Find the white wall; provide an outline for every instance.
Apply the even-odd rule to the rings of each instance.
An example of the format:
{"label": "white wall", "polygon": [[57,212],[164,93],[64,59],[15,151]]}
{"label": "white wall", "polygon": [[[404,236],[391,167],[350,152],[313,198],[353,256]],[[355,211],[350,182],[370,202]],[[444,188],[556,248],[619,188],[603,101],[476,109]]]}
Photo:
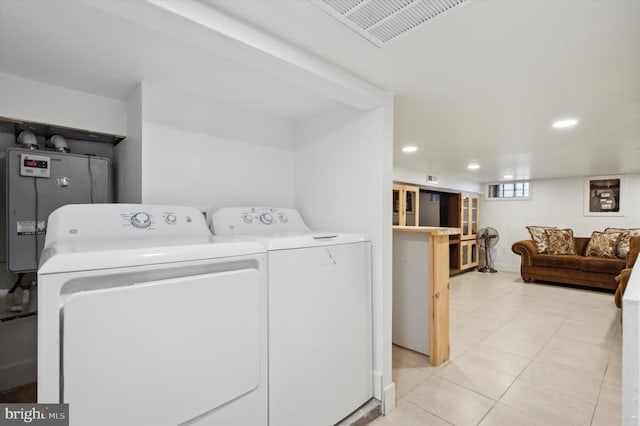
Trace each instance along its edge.
{"label": "white wall", "polygon": [[374,374],[377,379],[374,383],[374,396],[380,400],[384,391],[388,410],[395,404],[391,372],[391,205],[388,201],[391,192],[393,108],[388,107],[365,113],[347,109],[338,111],[300,123],[296,133],[295,168],[295,204],[312,229],[360,232],[368,234],[372,238],[373,314]]}
{"label": "white wall", "polygon": [[6,73],[0,73],[0,116],[11,118],[76,128],[117,135],[126,135],[126,106],[124,102],[27,79]]}
{"label": "white wall", "polygon": [[132,92],[127,100],[126,106],[127,116],[127,138],[114,147],[113,178],[115,190],[114,201],[122,203],[140,203],[142,198],[141,191],[142,176],[141,175],[142,151],[143,85],[141,82]]}
{"label": "white wall", "polygon": [[516,201],[487,201],[482,197],[480,205],[480,227],[489,226],[496,228],[500,234],[500,240],[496,248],[495,264],[498,270],[518,272],[520,268],[520,257],[511,251],[511,246],[515,241],[531,238],[525,227],[529,225],[546,225],[573,229],[575,236],[589,237],[594,230],[602,231],[605,227],[640,227],[640,175],[626,175],[623,182],[625,186],[621,206],[625,212],[625,217],[595,217],[583,215],[584,177],[538,180],[532,181],[532,199]]}
{"label": "white wall", "polygon": [[211,100],[185,95],[178,91],[143,85],[142,163],[142,202],[147,203],[180,204],[213,209],[228,206],[255,205],[294,207],[294,178],[293,125],[290,121],[215,102]]}
{"label": "white wall", "polygon": [[393,180],[395,181],[433,187],[438,188],[458,190],[462,192],[479,192],[481,185],[475,182],[470,181],[453,176],[442,175],[440,174],[436,175],[439,183],[435,184],[427,182],[427,176],[429,173],[421,170],[409,169],[398,167],[393,167]]}

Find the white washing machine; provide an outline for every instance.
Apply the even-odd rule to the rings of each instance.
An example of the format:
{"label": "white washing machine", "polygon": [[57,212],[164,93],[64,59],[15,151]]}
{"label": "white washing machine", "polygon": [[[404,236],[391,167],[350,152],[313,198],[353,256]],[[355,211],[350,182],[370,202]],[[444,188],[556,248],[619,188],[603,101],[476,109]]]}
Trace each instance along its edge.
{"label": "white washing machine", "polygon": [[268,251],[269,289],[269,426],[326,426],[335,424],[356,410],[373,397],[372,346],[371,257],[371,243],[365,236],[357,234],[311,232],[296,210],[275,208],[225,208],[214,212],[211,217],[211,225],[217,241],[248,240],[260,241]]}
{"label": "white washing machine", "polygon": [[50,214],[46,241],[38,274],[38,403],[69,403],[70,425],[175,425],[180,424],[217,425],[267,425],[267,277],[265,248],[256,242],[214,243],[205,219],[199,210],[187,207],[124,204],[66,205]]}

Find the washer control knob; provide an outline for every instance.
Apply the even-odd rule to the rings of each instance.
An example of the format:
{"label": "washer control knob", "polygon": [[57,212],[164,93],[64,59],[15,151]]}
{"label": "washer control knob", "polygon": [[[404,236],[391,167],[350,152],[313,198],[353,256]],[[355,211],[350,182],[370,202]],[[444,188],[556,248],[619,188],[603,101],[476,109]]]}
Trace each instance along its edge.
{"label": "washer control knob", "polygon": [[280,222],[285,223],[289,222],[288,221],[288,219],[284,214],[280,214],[279,217]]}
{"label": "washer control knob", "polygon": [[244,222],[248,224],[252,223],[253,219],[251,215],[247,214],[244,214],[242,217]]}
{"label": "washer control knob", "polygon": [[149,214],[143,212],[140,212],[133,214],[131,218],[131,223],[134,227],[139,228],[146,228],[150,226],[151,224],[151,218]]}
{"label": "washer control knob", "polygon": [[176,223],[177,219],[175,215],[169,214],[171,215],[167,215],[165,220],[167,224],[172,225]]}
{"label": "washer control knob", "polygon": [[264,224],[269,225],[273,223],[273,216],[269,213],[262,213],[260,216],[260,221]]}

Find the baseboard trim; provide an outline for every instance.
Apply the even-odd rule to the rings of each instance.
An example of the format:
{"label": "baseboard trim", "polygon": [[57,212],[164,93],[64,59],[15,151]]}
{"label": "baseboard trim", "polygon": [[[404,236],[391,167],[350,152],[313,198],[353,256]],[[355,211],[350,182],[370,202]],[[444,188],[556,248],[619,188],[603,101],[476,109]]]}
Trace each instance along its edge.
{"label": "baseboard trim", "polygon": [[395,383],[393,382],[387,386],[383,389],[383,393],[382,406],[383,414],[386,415],[390,413],[395,407],[396,400],[396,396]]}
{"label": "baseboard trim", "polygon": [[520,267],[519,265],[515,266],[510,264],[503,264],[497,263],[493,266],[499,271],[517,273],[521,272],[520,271]]}
{"label": "baseboard trim", "polygon": [[32,359],[0,367],[0,377],[2,377],[2,384],[0,387],[0,391],[2,391],[14,388],[34,382],[37,380],[37,359]]}

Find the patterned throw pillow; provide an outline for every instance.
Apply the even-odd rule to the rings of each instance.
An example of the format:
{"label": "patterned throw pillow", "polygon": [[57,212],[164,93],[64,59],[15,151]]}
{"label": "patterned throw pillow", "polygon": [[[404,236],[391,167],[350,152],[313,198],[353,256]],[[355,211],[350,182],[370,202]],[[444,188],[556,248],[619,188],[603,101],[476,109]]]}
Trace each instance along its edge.
{"label": "patterned throw pillow", "polygon": [[594,231],[588,244],[585,255],[590,256],[609,258],[616,258],[616,248],[621,237],[625,233],[619,232],[602,232]]}
{"label": "patterned throw pillow", "polygon": [[530,234],[531,238],[534,243],[536,247],[537,253],[547,253],[549,248],[548,239],[545,230],[550,229],[556,229],[556,227],[538,226],[528,226],[526,227]]}
{"label": "patterned throw pillow", "polygon": [[607,228],[603,231],[606,233],[623,233],[618,241],[618,244],[616,250],[616,256],[619,258],[625,259],[629,251],[630,247],[630,239],[636,236],[640,236],[640,228],[625,229],[623,228]]}
{"label": "patterned throw pillow", "polygon": [[545,232],[547,236],[549,246],[548,253],[555,255],[575,255],[576,253],[574,238],[572,229],[546,229]]}

